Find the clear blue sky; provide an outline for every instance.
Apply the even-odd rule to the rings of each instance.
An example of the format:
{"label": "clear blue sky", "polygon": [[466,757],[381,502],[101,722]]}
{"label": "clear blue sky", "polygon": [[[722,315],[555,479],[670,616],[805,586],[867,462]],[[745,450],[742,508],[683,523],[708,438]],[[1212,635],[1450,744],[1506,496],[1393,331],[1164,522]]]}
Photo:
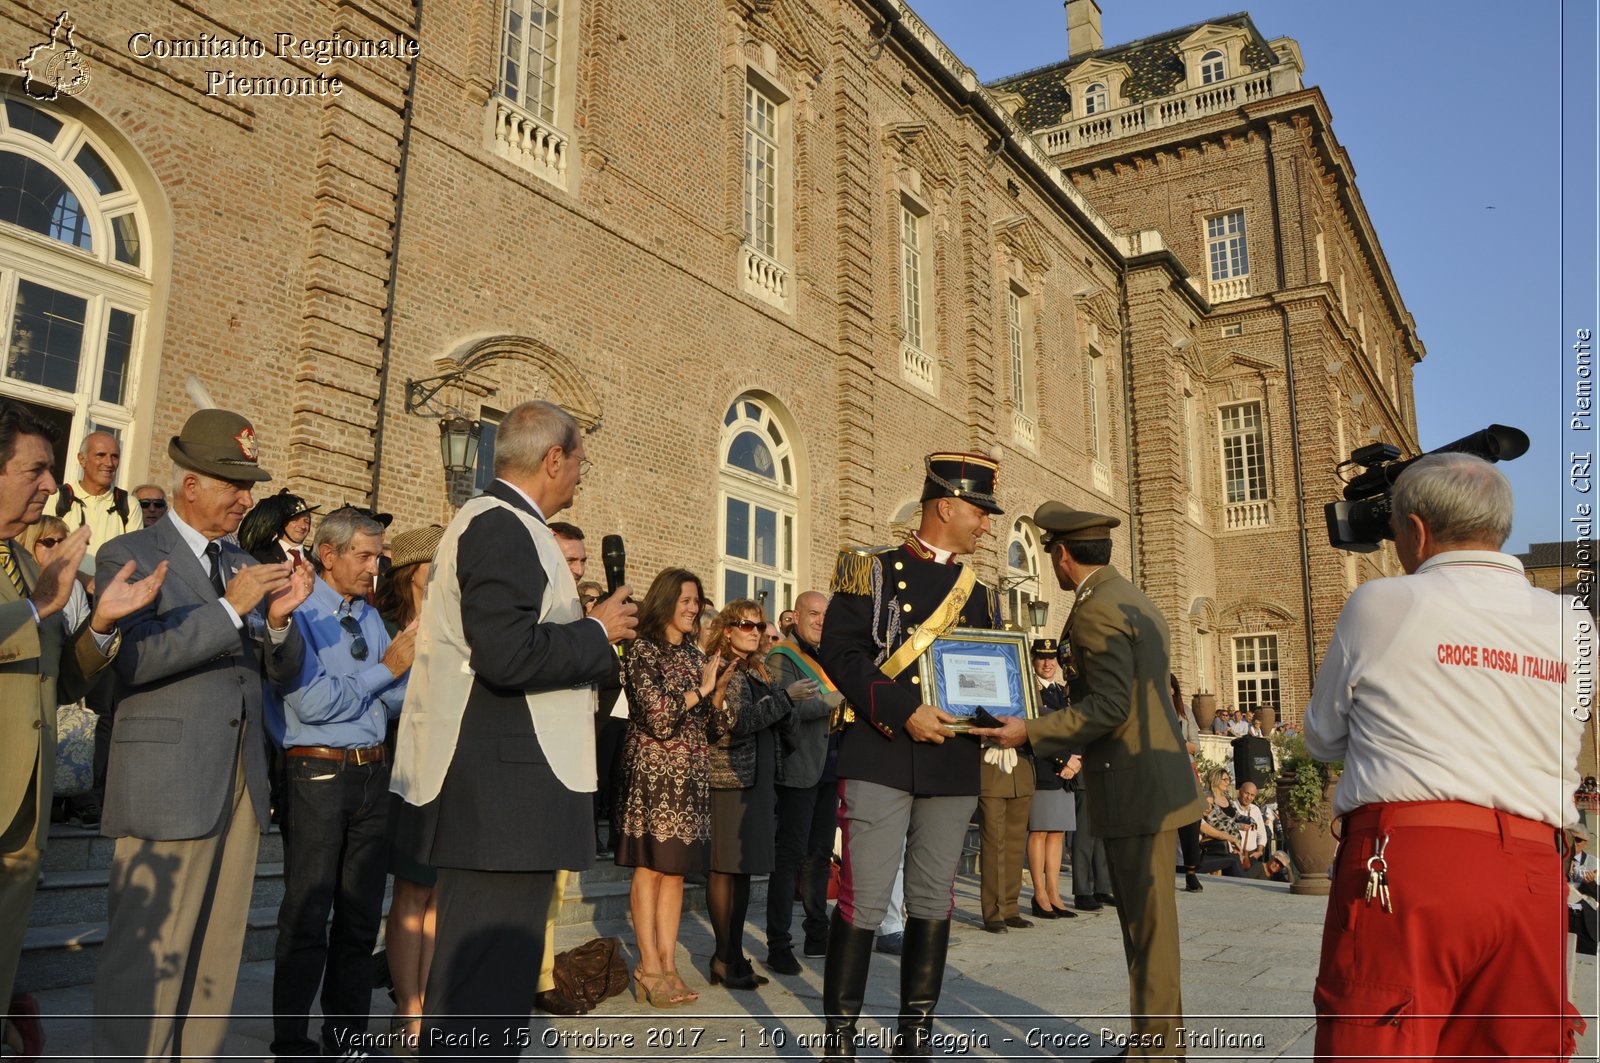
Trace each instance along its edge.
{"label": "clear blue sky", "polygon": [[[1568,452],[1600,450],[1585,434],[1565,431],[1574,387],[1573,329],[1596,324],[1595,4],[1590,0],[1495,1],[1362,0],[1309,4],[1301,0],[1260,0],[1247,6],[1171,0],[1101,0],[1103,39],[1109,46],[1246,9],[1265,38],[1293,37],[1303,49],[1306,84],[1319,87],[1327,99],[1336,135],[1354,162],[1359,189],[1427,353],[1415,376],[1420,442],[1429,449],[1496,422],[1521,428],[1533,439],[1529,454],[1503,466],[1517,494],[1516,522],[1508,548],[1572,537],[1567,520],[1580,496],[1568,486]],[[986,82],[1066,57],[1065,14],[1061,0],[908,0],[948,46]]]}

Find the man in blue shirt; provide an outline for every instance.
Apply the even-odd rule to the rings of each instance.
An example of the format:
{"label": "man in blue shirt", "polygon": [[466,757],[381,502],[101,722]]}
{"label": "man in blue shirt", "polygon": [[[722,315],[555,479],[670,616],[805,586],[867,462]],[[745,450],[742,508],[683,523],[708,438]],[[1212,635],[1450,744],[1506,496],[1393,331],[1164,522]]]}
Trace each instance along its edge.
{"label": "man in blue shirt", "polygon": [[[306,646],[305,663],[294,684],[268,690],[267,725],[287,753],[288,795],[285,819],[285,894],[279,910],[273,993],[274,1054],[279,1057],[347,1053],[360,1048],[367,1029],[372,981],[371,956],[380,922],[386,870],[389,760],[383,743],[388,719],[399,715],[413,654],[414,625],[391,639],[379,614],[368,602],[382,552],[384,528],[366,512],[346,506],[324,517],[311,550],[318,573],[311,595],[293,614]],[[323,1018],[321,1047],[308,1037],[309,1010],[320,980]]]}

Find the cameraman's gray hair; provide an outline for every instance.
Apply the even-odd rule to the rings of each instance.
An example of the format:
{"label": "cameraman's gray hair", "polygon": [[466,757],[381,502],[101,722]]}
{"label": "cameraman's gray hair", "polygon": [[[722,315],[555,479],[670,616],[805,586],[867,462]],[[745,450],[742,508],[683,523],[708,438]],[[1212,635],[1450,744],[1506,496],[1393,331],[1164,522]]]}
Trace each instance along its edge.
{"label": "cameraman's gray hair", "polygon": [[495,441],[494,472],[497,477],[505,473],[531,473],[538,468],[551,448],[558,447],[569,453],[578,447],[580,436],[580,428],[575,418],[556,404],[541,399],[517,405],[500,422]]}
{"label": "cameraman's gray hair", "polygon": [[1470,454],[1445,453],[1420,456],[1399,476],[1393,490],[1393,513],[1400,519],[1415,513],[1438,541],[1444,544],[1472,541],[1490,542],[1498,549],[1510,535],[1513,512],[1513,495],[1507,478],[1490,463]]}
{"label": "cameraman's gray hair", "polygon": [[319,548],[325,544],[333,545],[335,553],[344,553],[356,535],[377,535],[381,538],[385,530],[383,525],[366,512],[351,506],[344,506],[325,515],[319,524],[310,549],[310,555],[318,571],[323,571]]}

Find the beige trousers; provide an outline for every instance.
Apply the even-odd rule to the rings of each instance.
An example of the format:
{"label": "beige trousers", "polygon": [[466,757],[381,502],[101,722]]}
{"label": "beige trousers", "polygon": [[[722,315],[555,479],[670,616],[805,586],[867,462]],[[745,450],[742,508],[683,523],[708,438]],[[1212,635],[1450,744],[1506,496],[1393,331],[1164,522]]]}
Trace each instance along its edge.
{"label": "beige trousers", "polygon": [[247,921],[261,831],[245,787],[242,757],[236,764],[231,813],[223,829],[212,838],[160,842],[124,836],[116,841],[108,894],[109,927],[97,968],[94,990],[93,1050],[99,1059],[117,1056],[147,1060],[210,1060],[221,1054],[227,1032]]}

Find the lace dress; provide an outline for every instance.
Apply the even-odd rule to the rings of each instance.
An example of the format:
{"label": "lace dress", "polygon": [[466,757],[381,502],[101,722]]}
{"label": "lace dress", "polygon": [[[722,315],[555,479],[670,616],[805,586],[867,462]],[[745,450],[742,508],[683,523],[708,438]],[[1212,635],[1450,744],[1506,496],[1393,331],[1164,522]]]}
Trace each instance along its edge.
{"label": "lace dress", "polygon": [[619,866],[644,867],[668,874],[681,875],[706,872],[711,828],[709,793],[708,740],[723,729],[719,713],[714,719],[709,701],[685,708],[688,693],[699,687],[706,658],[692,642],[674,646],[639,638],[627,654],[624,681],[629,704],[629,722],[624,742],[621,794],[621,832],[615,860]]}

